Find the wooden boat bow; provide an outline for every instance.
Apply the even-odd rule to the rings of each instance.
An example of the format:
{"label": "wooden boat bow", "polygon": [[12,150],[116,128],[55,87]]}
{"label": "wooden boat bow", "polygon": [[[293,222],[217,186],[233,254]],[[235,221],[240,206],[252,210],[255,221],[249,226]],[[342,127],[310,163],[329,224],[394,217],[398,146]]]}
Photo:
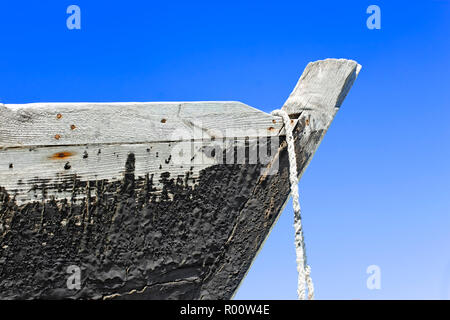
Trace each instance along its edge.
{"label": "wooden boat bow", "polygon": [[[289,196],[289,166],[283,127],[280,119],[238,102],[169,102],[163,103],[48,103],[21,105],[0,105],[0,298],[16,299],[29,298],[120,299],[228,299],[233,296],[279,216]],[[294,131],[299,175],[304,171],[361,69],[355,61],[340,59],[328,59],[309,64],[283,107],[297,124]],[[67,283],[71,265],[80,269],[80,288],[71,288]]]}

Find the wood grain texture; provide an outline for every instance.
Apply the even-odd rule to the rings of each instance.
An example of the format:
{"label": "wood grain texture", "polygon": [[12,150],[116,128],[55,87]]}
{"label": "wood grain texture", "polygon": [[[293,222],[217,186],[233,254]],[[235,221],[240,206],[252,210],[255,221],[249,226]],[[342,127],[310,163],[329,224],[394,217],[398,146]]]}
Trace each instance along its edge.
{"label": "wood grain texture", "polygon": [[[220,117],[239,124],[222,124],[198,125],[194,122],[206,113],[195,108],[189,112],[193,116],[184,124],[188,131],[198,129],[207,134],[207,139],[190,144],[196,156],[205,155],[212,163],[182,166],[173,162],[176,152],[172,141],[166,139],[169,132],[153,134],[150,142],[147,135],[134,137],[128,132],[116,132],[108,127],[104,133],[96,133],[94,125],[85,133],[89,139],[72,136],[63,143],[63,133],[56,142],[47,137],[56,133],[44,126],[45,121],[37,116],[42,140],[25,125],[20,124],[22,118],[29,125],[33,123],[29,107],[0,106],[5,114],[14,114],[9,121],[25,132],[12,137],[3,129],[0,136],[4,139],[0,153],[0,298],[167,299],[229,299],[236,291],[283,209],[289,196],[289,170],[287,150],[282,128],[277,119],[260,112],[250,111],[259,119],[253,128],[265,131],[264,139],[252,139],[253,134],[238,135],[245,122],[241,119],[231,120],[235,115]],[[360,67],[353,61],[330,59],[310,64],[283,108],[288,111],[297,123],[294,131],[299,174],[303,173],[358,73]],[[82,270],[82,286],[79,291],[66,288],[66,268],[74,263]],[[214,129],[220,130],[230,125],[238,137],[218,148],[212,147],[217,138]],[[262,149],[275,151],[264,162],[249,160],[263,144],[271,145]],[[53,117],[52,123],[70,117],[59,107],[46,114]],[[19,172],[23,172],[29,191],[16,181]],[[128,117],[140,118],[133,106],[123,121]],[[18,201],[18,194],[34,194],[22,202]],[[156,117],[148,116],[147,120],[156,124],[162,114]],[[219,162],[227,157],[232,158],[234,163]],[[172,110],[163,111],[177,114],[177,103]],[[60,129],[70,126],[73,121],[67,121]],[[188,142],[180,138],[177,142],[184,146]],[[50,162],[48,166],[36,165],[45,161]],[[95,123],[101,123],[90,110]],[[118,123],[115,130],[127,128]],[[46,111],[54,107],[40,106]],[[328,88],[321,91],[322,82]],[[156,158],[156,150],[162,153]],[[112,112],[108,119],[114,119]],[[129,143],[123,141],[128,136]]]}
{"label": "wood grain texture", "polygon": [[[74,195],[71,190],[61,190],[60,186],[63,182],[71,184],[74,176],[81,181],[93,181],[97,180],[116,181],[122,180],[125,170],[124,164],[129,154],[134,154],[136,160],[135,165],[135,176],[154,175],[153,187],[161,191],[162,186],[159,178],[162,172],[169,172],[172,177],[184,176],[186,171],[190,171],[189,180],[191,185],[195,184],[201,170],[217,164],[267,164],[273,159],[268,154],[275,154],[278,147],[278,137],[272,137],[274,143],[269,146],[265,142],[267,136],[257,138],[237,138],[211,140],[211,139],[189,141],[124,144],[110,144],[38,147],[30,148],[15,148],[0,150],[0,184],[20,205],[29,201],[43,201],[54,198],[58,200],[83,199],[85,194]],[[259,146],[259,148],[249,153],[249,146]],[[224,159],[222,155],[224,149],[228,149]]]}
{"label": "wood grain texture", "polygon": [[282,125],[279,119],[239,102],[174,102],[156,103],[41,103],[18,105],[7,104],[0,107],[0,148],[39,146],[133,143],[164,142],[185,140],[230,137],[244,137],[257,130],[264,130],[264,136],[276,136]]}
{"label": "wood grain texture", "polygon": [[308,110],[322,113],[330,117],[334,116],[337,110],[342,104],[352,85],[361,70],[361,66],[355,61],[343,59],[328,59],[309,63],[291,94],[283,106],[283,110],[293,116],[298,115],[303,111]]}
{"label": "wood grain texture", "polygon": [[[124,170],[123,165],[129,153],[133,153],[137,159],[136,174],[140,176],[147,174],[160,174],[161,170],[167,171],[173,176],[184,174],[187,168],[192,168],[191,176],[198,177],[199,171],[215,164],[222,163],[219,159],[208,156],[206,151],[218,145],[222,149],[222,139],[228,144],[246,144],[245,139],[257,144],[259,138],[277,137],[282,127],[282,122],[279,117],[272,116],[239,102],[168,102],[164,103],[46,103],[0,106],[0,177],[3,188],[20,203],[52,198],[61,199],[69,199],[73,197],[70,193],[65,193],[54,188],[74,175],[81,181],[92,181],[97,179],[115,181],[122,179]],[[155,179],[155,188],[159,187],[159,179]],[[179,156],[179,151],[183,151],[183,156]]]}

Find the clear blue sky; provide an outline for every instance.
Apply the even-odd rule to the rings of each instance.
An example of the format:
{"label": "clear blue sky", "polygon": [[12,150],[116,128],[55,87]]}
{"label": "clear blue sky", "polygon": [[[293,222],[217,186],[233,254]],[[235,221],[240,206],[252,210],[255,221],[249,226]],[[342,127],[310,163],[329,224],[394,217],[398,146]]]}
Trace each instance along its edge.
{"label": "clear blue sky", "polygon": [[[329,57],[354,59],[363,65],[363,70],[300,183],[307,249],[318,299],[450,298],[450,43],[450,1],[274,1],[270,2],[212,1],[58,1],[2,1],[0,5],[0,102],[7,103],[82,101],[100,101],[238,100],[268,112],[282,105],[308,62]],[[237,299],[296,299],[296,273],[291,204],[289,203],[237,294]],[[67,30],[66,25],[66,9],[71,3],[81,7],[81,30]],[[381,268],[381,290],[366,289],[366,267],[374,264]],[[381,8],[381,30],[368,30],[366,8],[375,3]]]}

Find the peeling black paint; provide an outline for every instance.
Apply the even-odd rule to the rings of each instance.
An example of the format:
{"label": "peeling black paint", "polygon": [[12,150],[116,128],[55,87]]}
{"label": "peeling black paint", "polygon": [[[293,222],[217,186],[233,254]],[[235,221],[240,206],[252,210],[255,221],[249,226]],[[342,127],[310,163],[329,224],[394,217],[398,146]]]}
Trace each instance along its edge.
{"label": "peeling black paint", "polygon": [[[129,291],[146,287],[145,298],[164,298],[171,297],[191,299],[198,297],[201,283],[210,266],[218,256],[229,234],[243,202],[248,197],[259,174],[259,166],[223,165],[211,167],[201,172],[197,186],[192,186],[180,177],[174,178],[167,171],[161,174],[162,191],[158,192],[153,186],[153,177],[134,177],[135,157],[132,153],[127,156],[123,180],[118,182],[100,181],[81,181],[76,178],[56,187],[62,190],[95,195],[86,197],[81,201],[54,200],[38,201],[19,206],[4,189],[0,187],[0,222],[6,228],[0,239],[0,298],[98,298],[113,294],[123,294]],[[67,277],[66,268],[71,265],[78,265],[82,271],[82,289],[77,292],[66,288]],[[254,176],[243,184],[238,182],[241,176]],[[187,179],[190,173],[186,172]]]}
{"label": "peeling black paint", "polygon": [[[191,171],[187,171],[184,176],[171,177],[169,172],[162,172],[158,178],[152,175],[135,176],[135,156],[130,152],[124,165],[124,173],[122,181],[80,181],[75,174],[55,188],[73,194],[72,200],[57,200],[45,196],[46,181],[35,180],[35,189],[40,190],[47,200],[18,205],[13,196],[0,186],[0,298],[19,299],[39,298],[44,299],[74,298],[97,299],[107,297],[125,299],[229,299],[242,279],[275,220],[289,193],[287,151],[283,148],[279,156],[279,174],[262,178],[260,164],[216,165],[201,171],[195,185],[192,185]],[[81,267],[82,284],[80,290],[69,290],[65,284],[69,275],[65,272],[70,264]],[[303,168],[311,155],[297,147],[298,167]],[[310,137],[310,143],[317,143],[324,132],[318,132]],[[157,190],[152,182],[157,178],[163,187]]]}

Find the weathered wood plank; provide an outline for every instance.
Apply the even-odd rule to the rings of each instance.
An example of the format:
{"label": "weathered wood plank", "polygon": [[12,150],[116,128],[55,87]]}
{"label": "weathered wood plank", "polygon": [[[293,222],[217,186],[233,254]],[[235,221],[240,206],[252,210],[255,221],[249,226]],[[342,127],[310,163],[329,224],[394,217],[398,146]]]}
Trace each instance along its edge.
{"label": "weathered wood plank", "polygon": [[277,118],[239,102],[152,102],[150,103],[41,103],[17,105],[7,104],[0,107],[0,148],[31,146],[76,145],[95,144],[163,142],[196,139],[206,139],[227,137],[244,137],[256,130],[265,130],[264,136],[276,136],[282,124]]}
{"label": "weathered wood plank", "polygon": [[[208,139],[196,141],[162,142],[127,144],[111,144],[37,147],[29,148],[16,148],[0,150],[0,185],[19,203],[25,203],[29,201],[43,201],[51,199],[73,199],[85,198],[85,194],[73,195],[70,189],[65,191],[61,190],[60,185],[66,183],[70,184],[74,177],[81,181],[93,181],[97,180],[114,181],[121,181],[125,172],[124,164],[129,154],[134,154],[135,160],[135,173],[136,177],[154,176],[153,187],[157,190],[161,191],[160,175],[166,171],[173,177],[185,177],[188,171],[190,184],[194,184],[201,170],[219,164],[268,164],[273,159],[267,154],[275,154],[278,147],[278,137],[272,137],[274,142],[269,146],[272,150],[267,150],[266,135],[259,138]],[[230,150],[226,157],[221,156],[225,148]],[[249,146],[260,146],[257,150]],[[236,147],[236,158],[233,154]]]}
{"label": "weathered wood plank", "polygon": [[[222,253],[210,268],[201,288],[200,299],[230,299],[249,270],[254,259],[266,240],[288,200],[290,195],[289,176],[289,164],[286,143],[282,143],[273,163],[279,168],[278,175],[262,175],[245,203],[240,210],[239,215]],[[308,165],[341,104],[357,76],[361,68],[355,61],[341,59],[329,59],[308,64],[298,83],[283,107],[292,117],[299,118],[293,133],[296,144],[297,164],[298,171],[300,177]],[[270,165],[265,169],[270,171]]]}

